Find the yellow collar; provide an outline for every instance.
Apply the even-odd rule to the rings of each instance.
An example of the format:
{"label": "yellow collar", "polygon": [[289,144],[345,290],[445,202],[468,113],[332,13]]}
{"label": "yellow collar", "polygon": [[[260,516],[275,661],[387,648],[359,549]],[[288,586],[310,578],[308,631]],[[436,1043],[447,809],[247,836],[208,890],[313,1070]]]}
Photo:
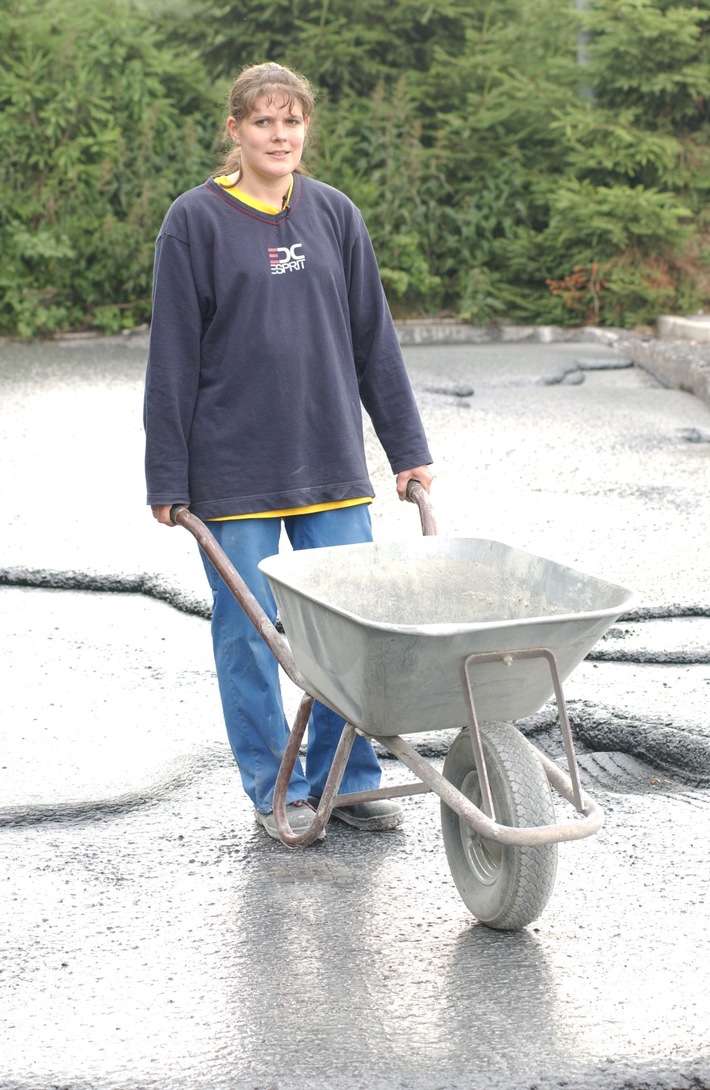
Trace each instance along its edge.
{"label": "yellow collar", "polygon": [[[282,209],[259,200],[248,195],[239,189],[237,185],[231,184],[229,176],[222,175],[215,177],[214,181],[219,185],[227,192],[241,202],[259,211],[269,214],[278,214]],[[293,176],[283,206],[287,205],[291,197],[293,189]]]}

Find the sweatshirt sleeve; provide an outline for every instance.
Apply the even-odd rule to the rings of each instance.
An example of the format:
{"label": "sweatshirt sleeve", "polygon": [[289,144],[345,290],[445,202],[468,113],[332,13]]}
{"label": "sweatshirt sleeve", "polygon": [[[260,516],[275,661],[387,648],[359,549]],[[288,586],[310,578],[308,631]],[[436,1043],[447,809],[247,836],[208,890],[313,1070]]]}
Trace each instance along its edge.
{"label": "sweatshirt sleeve", "polygon": [[394,473],[432,463],[432,458],[380,277],[374,250],[362,217],[357,213],[358,227],[350,254],[349,275],[349,305],[354,354],[358,376],[361,400],[370,418]]}
{"label": "sweatshirt sleeve", "polygon": [[146,434],[145,466],[148,504],[158,505],[190,502],[187,447],[199,383],[201,341],[203,317],[192,268],[189,244],[164,229],[157,241],[153,285],[153,309],[150,334],[144,404],[144,423]]}

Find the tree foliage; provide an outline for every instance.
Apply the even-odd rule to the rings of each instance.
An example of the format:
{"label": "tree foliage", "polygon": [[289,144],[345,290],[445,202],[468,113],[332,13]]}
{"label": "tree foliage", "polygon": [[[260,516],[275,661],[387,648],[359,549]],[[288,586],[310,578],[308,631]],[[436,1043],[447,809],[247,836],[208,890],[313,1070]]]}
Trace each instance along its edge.
{"label": "tree foliage", "polygon": [[707,4],[668,0],[590,0],[582,17],[574,0],[195,0],[115,0],[97,11],[84,0],[1,0],[0,40],[5,61],[0,77],[0,128],[6,152],[0,177],[0,331],[30,334],[74,327],[116,328],[147,317],[153,241],[170,199],[209,173],[230,79],[245,65],[271,58],[305,72],[320,92],[315,142],[308,161],[313,174],[347,192],[361,208],[372,234],[390,301],[399,315],[444,312],[477,322],[501,319],[537,322],[631,324],[651,321],[661,309],[686,311],[710,304],[710,11]]}
{"label": "tree foliage", "polygon": [[0,43],[4,62],[0,71],[0,139],[4,153],[0,162],[0,331],[24,336],[93,326],[107,330],[129,327],[149,316],[153,245],[157,227],[168,204],[186,184],[204,178],[214,137],[207,104],[212,105],[201,62],[181,50],[174,52],[163,47],[147,18],[119,0],[95,7],[73,0],[20,0],[3,4]]}

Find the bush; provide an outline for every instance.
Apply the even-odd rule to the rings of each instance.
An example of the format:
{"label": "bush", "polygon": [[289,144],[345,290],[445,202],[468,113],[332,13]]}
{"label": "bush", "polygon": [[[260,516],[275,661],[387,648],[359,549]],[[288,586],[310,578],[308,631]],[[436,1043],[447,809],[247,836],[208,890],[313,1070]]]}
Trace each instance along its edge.
{"label": "bush", "polygon": [[148,319],[154,240],[166,209],[177,193],[206,177],[214,128],[214,105],[199,61],[162,46],[146,17],[119,0],[98,6],[55,0],[6,3],[2,7],[0,46],[5,63],[0,71],[0,141],[4,149],[0,169],[0,332],[28,337],[69,329],[99,329],[110,333]]}
{"label": "bush", "polygon": [[246,64],[275,59],[304,72],[320,91],[315,147],[307,158],[314,175],[348,193],[364,212],[392,308],[401,316],[443,311],[480,324],[492,320],[629,325],[653,320],[659,311],[710,306],[710,10],[689,0],[589,0],[583,19],[574,0],[331,0],[315,5],[296,0],[134,0],[111,0],[98,11],[85,0],[0,0],[3,67],[0,71],[0,331],[27,336],[70,328],[116,330],[148,319],[154,237],[171,199],[210,172],[226,83]]}

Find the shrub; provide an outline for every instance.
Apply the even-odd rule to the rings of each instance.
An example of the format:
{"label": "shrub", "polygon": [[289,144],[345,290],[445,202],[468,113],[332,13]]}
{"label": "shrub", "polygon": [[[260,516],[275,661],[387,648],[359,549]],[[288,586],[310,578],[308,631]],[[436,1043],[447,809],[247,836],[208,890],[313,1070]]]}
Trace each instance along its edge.
{"label": "shrub", "polygon": [[146,18],[121,0],[90,7],[79,2],[30,0],[3,4],[0,40],[4,63],[0,72],[0,140],[4,150],[0,166],[0,332],[28,337],[69,329],[95,328],[110,332],[135,325],[148,317],[154,240],[166,208],[178,192],[202,180],[208,171],[215,112],[199,61],[163,47]]}

